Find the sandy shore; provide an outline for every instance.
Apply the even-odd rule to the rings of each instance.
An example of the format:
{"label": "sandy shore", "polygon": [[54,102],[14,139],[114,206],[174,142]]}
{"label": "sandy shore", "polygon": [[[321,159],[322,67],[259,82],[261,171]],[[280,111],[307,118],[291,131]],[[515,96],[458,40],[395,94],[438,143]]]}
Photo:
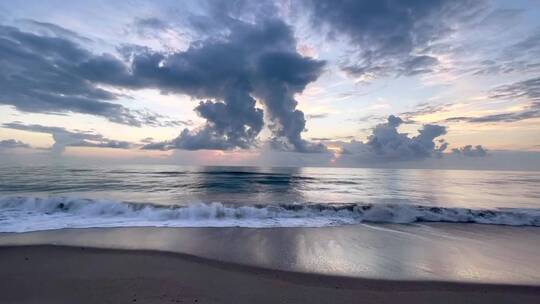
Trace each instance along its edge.
{"label": "sandy shore", "polygon": [[158,228],[150,227],[65,229],[24,233],[0,233],[0,246],[54,245],[100,248],[174,252],[237,264],[295,272],[306,272],[337,276],[390,280],[442,281],[526,285],[540,285],[540,228],[507,227],[503,226],[439,224],[435,225],[355,225],[319,228],[286,228],[264,229],[234,228]]}
{"label": "sandy shore", "polygon": [[215,261],[188,255],[147,251],[96,249],[80,247],[46,246],[23,246],[19,247],[0,247],[0,303],[220,303],[511,303],[540,303],[540,287],[432,282],[389,281],[327,276],[278,271]]}

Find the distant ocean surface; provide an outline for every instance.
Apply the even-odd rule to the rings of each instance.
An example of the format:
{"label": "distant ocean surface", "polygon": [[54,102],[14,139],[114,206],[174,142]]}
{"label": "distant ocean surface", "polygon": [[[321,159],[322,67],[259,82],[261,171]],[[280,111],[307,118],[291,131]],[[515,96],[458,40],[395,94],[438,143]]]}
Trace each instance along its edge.
{"label": "distant ocean surface", "polygon": [[51,166],[0,166],[0,232],[20,232],[66,228],[109,227],[294,227],[313,227],[336,226],[363,223],[407,223],[430,222],[467,223],[520,226],[540,226],[540,172],[389,169],[212,167],[211,167],[142,166],[95,166],[89,167]]}

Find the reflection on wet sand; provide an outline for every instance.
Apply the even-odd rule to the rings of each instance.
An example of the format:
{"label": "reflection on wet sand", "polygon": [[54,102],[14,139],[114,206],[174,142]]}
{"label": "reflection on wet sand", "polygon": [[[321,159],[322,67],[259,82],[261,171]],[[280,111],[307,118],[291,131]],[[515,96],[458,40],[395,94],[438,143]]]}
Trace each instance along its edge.
{"label": "reflection on wet sand", "polygon": [[370,278],[405,280],[435,280],[527,284],[540,284],[540,236],[538,228],[524,228],[480,225],[430,224],[426,225],[357,225],[322,228],[287,228],[265,229],[229,228],[147,228],[73,229],[15,234],[8,233],[0,234],[0,245],[52,244],[131,249],[145,249],[180,252],[213,259],[276,269]]}

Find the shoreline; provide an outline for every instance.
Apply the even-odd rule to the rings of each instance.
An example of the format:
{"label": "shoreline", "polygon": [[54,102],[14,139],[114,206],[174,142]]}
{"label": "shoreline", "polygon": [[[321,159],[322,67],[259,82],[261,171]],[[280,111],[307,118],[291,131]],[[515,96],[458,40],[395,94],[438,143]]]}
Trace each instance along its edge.
{"label": "shoreline", "polygon": [[32,245],[28,246],[0,246],[0,303],[108,303],[134,302],[151,303],[192,302],[205,303],[300,303],[308,301],[314,303],[360,303],[426,303],[430,302],[449,303],[466,300],[470,303],[538,303],[540,299],[540,286],[449,282],[439,281],[398,281],[347,277],[276,270],[209,259],[188,254],[147,250],[102,249],[86,247],[47,245]]}
{"label": "shoreline", "polygon": [[498,284],[540,285],[540,258],[537,253],[540,248],[540,236],[537,228],[492,227],[483,225],[439,225],[358,225],[318,228],[275,228],[261,229],[239,228],[158,228],[141,227],[131,228],[93,228],[0,234],[0,246],[56,245],[127,250],[157,251],[184,254],[214,261],[250,266],[259,269],[272,269],[297,273],[313,273],[332,276],[405,281],[435,281]]}

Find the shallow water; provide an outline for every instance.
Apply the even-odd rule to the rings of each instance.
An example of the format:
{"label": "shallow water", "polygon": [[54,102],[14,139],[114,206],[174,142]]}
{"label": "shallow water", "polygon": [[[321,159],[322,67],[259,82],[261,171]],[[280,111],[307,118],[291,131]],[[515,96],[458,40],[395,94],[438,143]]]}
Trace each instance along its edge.
{"label": "shallow water", "polygon": [[198,167],[160,166],[92,166],[80,167],[58,166],[0,166],[0,232],[18,232],[64,228],[151,226],[160,227],[311,227],[334,226],[363,223],[404,223],[427,222],[477,223],[495,225],[540,226],[540,172],[441,170],[314,168]]}

